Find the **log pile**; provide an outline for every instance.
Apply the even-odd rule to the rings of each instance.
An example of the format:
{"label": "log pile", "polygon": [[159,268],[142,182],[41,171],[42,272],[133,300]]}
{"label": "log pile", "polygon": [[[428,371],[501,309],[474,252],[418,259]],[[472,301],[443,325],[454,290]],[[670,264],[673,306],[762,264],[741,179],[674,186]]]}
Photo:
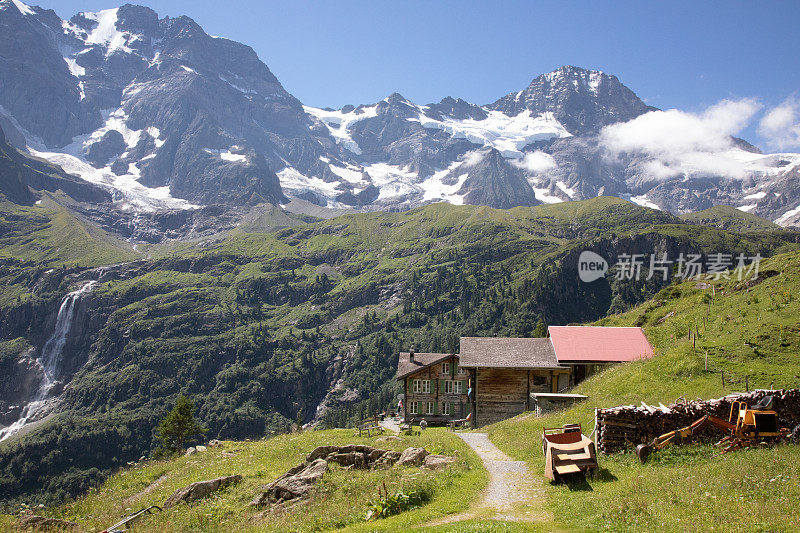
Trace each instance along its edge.
{"label": "log pile", "polygon": [[[800,423],[800,389],[788,390],[758,390],[745,393],[731,395],[716,399],[685,402],[679,401],[669,406],[651,406],[643,403],[639,406],[620,406],[604,409],[598,409],[596,413],[597,435],[596,441],[598,450],[602,453],[609,454],[632,448],[639,444],[648,443],[660,435],[689,425],[706,414],[712,414],[721,418],[728,419],[731,403],[737,400],[742,400],[753,406],[765,396],[772,395],[776,401],[774,406],[780,423],[791,429]],[[707,428],[696,435],[698,440],[718,440],[722,437],[718,430]]]}

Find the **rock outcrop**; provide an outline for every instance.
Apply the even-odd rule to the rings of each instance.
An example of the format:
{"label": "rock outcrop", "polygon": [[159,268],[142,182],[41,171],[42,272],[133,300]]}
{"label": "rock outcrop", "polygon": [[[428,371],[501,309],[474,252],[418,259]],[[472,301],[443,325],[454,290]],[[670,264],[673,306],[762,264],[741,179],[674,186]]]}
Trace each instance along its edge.
{"label": "rock outcrop", "polygon": [[422,468],[433,470],[438,470],[443,469],[455,462],[455,458],[453,457],[442,455],[435,455],[431,454],[426,456],[422,465]]}
{"label": "rock outcrop", "polygon": [[[267,486],[249,505],[259,507],[284,503],[307,497],[313,487],[323,476],[330,464],[336,464],[348,469],[373,469],[388,468],[394,465],[420,466],[429,454],[424,448],[407,448],[402,454],[396,451],[379,449],[366,445],[351,444],[342,446],[332,445],[321,446],[312,451],[304,461]],[[452,458],[436,455],[427,468],[442,468],[454,460]]]}
{"label": "rock outcrop", "polygon": [[189,502],[203,498],[221,489],[233,484],[239,483],[242,479],[242,475],[233,475],[216,478],[211,480],[195,482],[174,492],[165,502],[163,506],[166,509],[174,506],[182,502]]}
{"label": "rock outcrop", "polygon": [[36,531],[71,531],[78,529],[78,524],[66,520],[40,516],[36,515],[26,515],[19,519],[19,525],[21,530]]}
{"label": "rock outcrop", "polygon": [[328,467],[328,463],[323,459],[316,459],[311,462],[305,462],[291,469],[278,479],[273,482],[249,504],[253,506],[260,507],[267,505],[278,504],[306,497],[317,482],[322,478]]}

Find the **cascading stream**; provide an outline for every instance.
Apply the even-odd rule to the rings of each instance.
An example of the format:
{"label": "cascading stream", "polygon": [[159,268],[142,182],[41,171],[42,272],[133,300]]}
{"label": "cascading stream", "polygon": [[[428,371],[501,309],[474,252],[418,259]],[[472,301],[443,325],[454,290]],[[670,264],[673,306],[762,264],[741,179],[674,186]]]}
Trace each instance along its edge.
{"label": "cascading stream", "polygon": [[63,300],[59,309],[53,333],[42,348],[41,354],[37,361],[43,372],[43,378],[40,385],[31,401],[23,408],[20,418],[9,426],[0,430],[0,441],[4,440],[26,425],[31,420],[46,406],[49,395],[59,376],[60,370],[61,356],[74,320],[77,304],[84,295],[90,293],[97,281],[89,281],[78,290],[68,293]]}

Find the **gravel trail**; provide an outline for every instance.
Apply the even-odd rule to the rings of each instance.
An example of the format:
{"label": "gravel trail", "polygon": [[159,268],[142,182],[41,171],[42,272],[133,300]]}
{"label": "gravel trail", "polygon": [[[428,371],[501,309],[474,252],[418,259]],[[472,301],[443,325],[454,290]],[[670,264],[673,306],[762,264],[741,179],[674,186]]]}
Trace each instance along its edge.
{"label": "gravel trail", "polygon": [[486,434],[480,433],[458,433],[459,437],[467,443],[478,454],[490,476],[490,480],[482,501],[476,506],[464,513],[450,516],[428,525],[435,525],[454,522],[478,517],[491,518],[498,520],[530,522],[537,521],[552,521],[553,517],[547,507],[543,477],[530,471],[524,461],[514,461],[491,443]]}

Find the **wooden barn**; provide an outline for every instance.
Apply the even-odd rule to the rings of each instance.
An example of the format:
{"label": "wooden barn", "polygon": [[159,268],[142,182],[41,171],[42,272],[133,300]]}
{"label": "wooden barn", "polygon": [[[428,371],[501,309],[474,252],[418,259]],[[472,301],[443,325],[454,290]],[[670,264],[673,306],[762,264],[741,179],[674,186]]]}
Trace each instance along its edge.
{"label": "wooden barn", "polygon": [[552,326],[548,328],[549,338],[559,363],[570,368],[570,385],[576,385],[593,374],[612,364],[653,357],[654,350],[640,327],[567,326]]}

